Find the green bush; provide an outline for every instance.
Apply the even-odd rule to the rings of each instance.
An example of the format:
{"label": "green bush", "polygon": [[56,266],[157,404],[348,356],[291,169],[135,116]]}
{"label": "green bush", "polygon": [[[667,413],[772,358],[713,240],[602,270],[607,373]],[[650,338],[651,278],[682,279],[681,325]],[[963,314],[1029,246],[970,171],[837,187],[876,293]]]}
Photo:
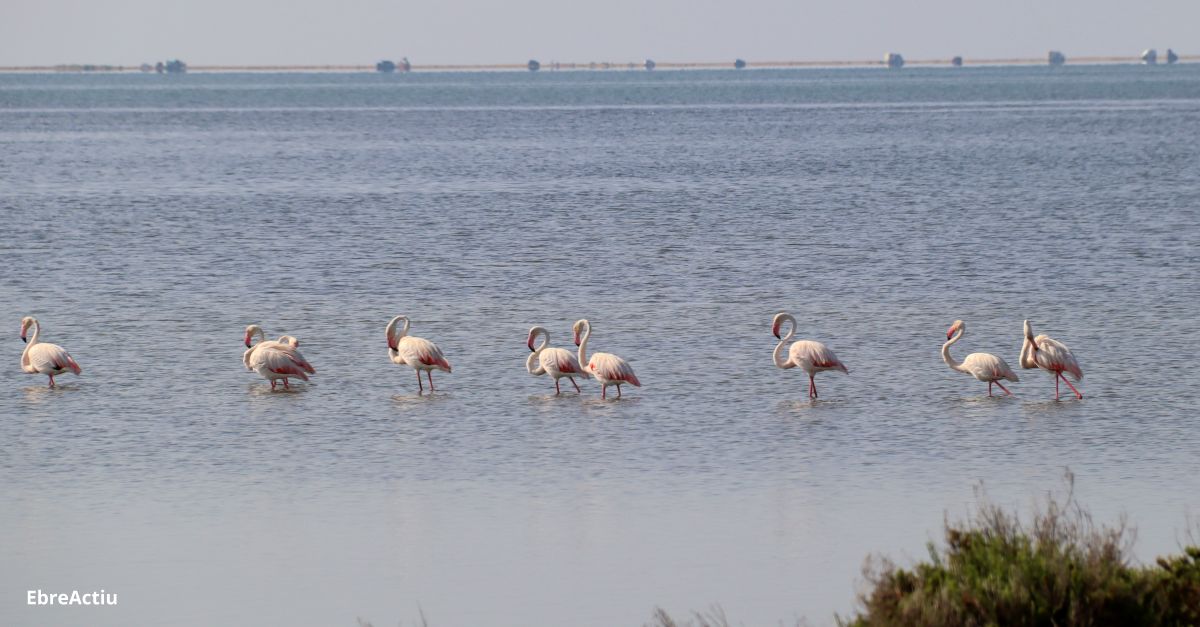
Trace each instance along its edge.
{"label": "green bush", "polygon": [[1200,548],[1187,547],[1182,555],[1158,559],[1155,566],[1132,565],[1130,549],[1134,534],[1123,522],[1116,527],[1096,526],[1089,514],[1068,497],[1062,504],[1051,498],[1028,524],[985,499],[974,516],[963,523],[946,523],[944,549],[929,544],[929,560],[906,570],[885,559],[869,562],[864,572],[867,585],[859,599],[860,611],[850,619],[837,622],[855,627],[894,626],[1040,626],[1053,627],[1124,625],[1169,626],[1200,625]]}

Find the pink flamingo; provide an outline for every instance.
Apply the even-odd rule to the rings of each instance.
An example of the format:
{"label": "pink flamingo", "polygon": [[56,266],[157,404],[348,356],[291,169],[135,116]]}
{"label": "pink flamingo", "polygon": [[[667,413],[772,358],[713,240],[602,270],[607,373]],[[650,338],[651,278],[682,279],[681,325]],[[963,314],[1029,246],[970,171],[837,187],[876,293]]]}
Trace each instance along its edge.
{"label": "pink flamingo", "polygon": [[990,353],[971,353],[961,362],[954,360],[949,353],[950,346],[959,341],[965,334],[965,323],[961,320],[956,320],[947,331],[947,342],[943,345],[941,353],[944,361],[951,369],[972,375],[978,380],[989,383],[989,398],[992,394],[992,384],[998,385],[1008,396],[1013,394],[999,380],[1007,380],[1018,382],[1019,378],[1002,358]]}
{"label": "pink flamingo", "polygon": [[[282,379],[285,389],[290,389],[289,378],[295,376],[307,382],[307,374],[315,374],[315,370],[298,351],[299,339],[286,335],[282,336],[276,341],[265,341],[265,334],[259,325],[252,324],[246,328],[244,343],[248,347],[243,356],[243,362],[247,369],[254,371],[270,381],[272,390],[276,389],[277,381]],[[252,345],[253,335],[258,335],[260,341]]]}
{"label": "pink flamingo", "polygon": [[[20,337],[26,344],[21,357],[21,366],[23,371],[30,374],[45,374],[49,376],[49,388],[55,388],[54,376],[70,371],[76,375],[81,374],[81,369],[68,352],[59,345],[39,342],[40,330],[40,324],[35,318],[26,316],[22,319]],[[35,328],[32,338],[26,339],[27,330],[31,327]]]}
{"label": "pink flamingo", "polygon": [[[411,366],[416,373],[420,392],[424,391],[419,372],[426,371],[431,391],[435,391],[431,373],[435,369],[450,373],[451,366],[438,346],[429,340],[407,335],[410,325],[409,319],[405,316],[396,316],[387,324],[386,331],[390,358],[393,363]],[[397,334],[396,330],[397,322],[403,320],[403,326]]]}
{"label": "pink flamingo", "polygon": [[[774,316],[772,328],[774,335],[781,340],[773,352],[773,361],[778,368],[785,369],[800,367],[809,375],[809,399],[818,398],[814,377],[816,373],[831,370],[839,370],[848,375],[848,370],[831,349],[822,343],[809,340],[798,340],[790,346],[787,361],[782,358],[784,345],[793,338],[797,323],[793,316],[784,311]],[[785,337],[780,337],[780,330],[783,322],[790,322],[790,327]]]}
{"label": "pink flamingo", "polygon": [[621,396],[621,385],[627,383],[637,387],[641,386],[640,382],[628,362],[616,355],[608,353],[594,353],[589,360],[586,354],[587,344],[591,334],[590,322],[584,318],[573,324],[574,341],[578,348],[578,363],[588,365],[584,368],[588,374],[595,377],[602,387],[602,399],[606,399],[606,390],[608,386],[613,385],[617,386],[618,400]]}
{"label": "pink flamingo", "polygon": [[[548,373],[555,380],[556,394],[560,394],[559,379],[567,377],[577,391],[582,392],[574,379],[575,376],[588,377],[575,355],[562,348],[548,347],[548,332],[544,327],[535,326],[530,329],[527,340],[527,345],[532,352],[527,359],[526,366],[528,372],[533,375],[538,376]],[[538,335],[542,335],[543,341],[535,347],[535,340]],[[539,367],[533,367],[536,360]]]}
{"label": "pink flamingo", "polygon": [[1024,337],[1018,363],[1025,369],[1039,368],[1055,374],[1056,392],[1055,400],[1059,400],[1059,380],[1067,384],[1080,400],[1083,396],[1062,373],[1069,373],[1079,382],[1084,376],[1079,364],[1067,346],[1043,334],[1034,337],[1030,321],[1024,320]]}

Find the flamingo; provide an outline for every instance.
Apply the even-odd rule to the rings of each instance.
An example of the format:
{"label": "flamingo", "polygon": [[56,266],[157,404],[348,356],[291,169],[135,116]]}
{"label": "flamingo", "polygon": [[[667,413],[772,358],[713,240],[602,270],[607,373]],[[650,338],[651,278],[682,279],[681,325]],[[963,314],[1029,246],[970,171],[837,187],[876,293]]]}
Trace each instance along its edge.
{"label": "flamingo", "polygon": [[999,381],[1006,380],[1018,382],[1019,378],[1003,359],[993,354],[979,352],[970,354],[961,362],[954,360],[949,353],[950,346],[959,341],[965,334],[965,323],[961,320],[955,320],[947,332],[947,341],[943,346],[941,352],[944,362],[953,370],[973,375],[978,380],[989,384],[989,398],[992,394],[992,384],[998,385],[1008,396],[1013,394]]}
{"label": "flamingo", "polygon": [[[772,328],[774,335],[781,340],[773,352],[773,361],[778,368],[785,369],[800,367],[809,375],[809,399],[818,398],[814,377],[816,373],[831,370],[839,370],[848,375],[848,370],[831,349],[822,343],[809,340],[798,340],[791,345],[788,352],[788,357],[785,361],[782,356],[784,346],[794,335],[797,324],[796,319],[790,314],[782,312],[774,316]],[[784,322],[792,323],[785,337],[780,337],[780,328]]]}
{"label": "flamingo", "polygon": [[[295,348],[299,346],[299,340],[293,336],[287,335],[280,336],[277,340],[269,341],[265,339],[265,334],[262,328],[256,324],[252,324],[246,327],[244,338],[244,343],[248,349],[243,356],[243,361],[247,369],[251,371],[250,364],[250,357],[255,350],[261,347],[266,348],[285,348],[289,346]],[[256,334],[260,341],[252,346],[252,339]]]}
{"label": "flamingo", "polygon": [[1024,339],[1019,357],[1019,363],[1022,368],[1029,369],[1039,368],[1054,373],[1056,386],[1055,400],[1059,400],[1059,379],[1066,383],[1080,400],[1083,396],[1062,373],[1068,372],[1079,382],[1083,377],[1083,373],[1077,361],[1067,346],[1043,334],[1034,337],[1030,321],[1024,320]]}
{"label": "flamingo", "polygon": [[606,399],[606,390],[608,386],[613,385],[617,386],[618,400],[621,396],[621,385],[628,383],[641,388],[640,382],[629,363],[617,355],[606,353],[594,353],[589,360],[586,355],[587,342],[591,334],[590,322],[584,318],[573,324],[574,341],[578,348],[578,364],[587,364],[585,370],[588,375],[595,377],[602,387],[602,399]]}
{"label": "flamingo", "polygon": [[[45,374],[49,376],[49,388],[55,388],[54,376],[70,371],[77,375],[81,374],[81,368],[64,348],[55,344],[39,342],[40,330],[40,324],[36,318],[26,316],[21,321],[20,337],[26,344],[21,357],[21,366],[23,371],[30,374]],[[32,326],[34,330],[32,338],[26,339],[27,331]]]}
{"label": "flamingo", "polygon": [[[549,373],[554,379],[556,388],[556,395],[561,393],[558,380],[566,376],[578,392],[582,392],[573,377],[577,376],[588,377],[587,373],[583,369],[575,355],[562,348],[547,347],[549,341],[548,332],[544,327],[535,326],[530,329],[527,341],[528,346],[532,352],[527,359],[526,366],[528,372],[533,375],[538,376]],[[544,340],[535,347],[534,343],[536,338],[540,334]],[[536,360],[539,364],[537,368],[533,367]]]}
{"label": "flamingo", "polygon": [[[416,373],[419,389],[423,393],[423,386],[420,376],[421,370],[426,371],[432,393],[434,389],[431,373],[435,369],[450,373],[451,367],[440,348],[431,341],[421,338],[407,335],[410,325],[409,319],[405,316],[396,316],[387,323],[386,330],[389,357],[393,363],[411,366]],[[403,319],[403,326],[397,334],[395,330],[397,323]]]}
{"label": "flamingo", "polygon": [[[248,347],[243,356],[243,362],[246,368],[256,372],[270,381],[272,390],[276,389],[277,380],[282,379],[285,389],[290,389],[289,377],[298,377],[305,381],[309,380],[306,374],[315,374],[315,370],[298,351],[299,340],[289,335],[282,336],[276,341],[265,340],[265,334],[259,325],[253,324],[246,328],[244,343]],[[258,335],[260,340],[256,345],[251,343],[254,335]]]}

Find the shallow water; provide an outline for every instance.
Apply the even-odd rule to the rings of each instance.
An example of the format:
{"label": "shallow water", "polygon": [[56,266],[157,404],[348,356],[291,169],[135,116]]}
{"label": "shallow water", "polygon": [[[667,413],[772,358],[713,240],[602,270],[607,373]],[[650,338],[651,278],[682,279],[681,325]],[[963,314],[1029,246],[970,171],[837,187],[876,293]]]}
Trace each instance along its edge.
{"label": "shallow water", "polygon": [[[1176,549],[1200,503],[1200,434],[1194,409],[1200,229],[1200,67],[1047,68],[364,75],[0,75],[1,320],[10,321],[10,366],[0,372],[0,624],[342,625],[411,623],[422,610],[432,625],[641,625],[656,604],[678,613],[719,603],[734,622],[761,626],[804,616],[818,626],[851,609],[862,560],[871,552],[919,558],[944,519],[967,513],[981,480],[997,502],[1024,507],[1075,471],[1077,496],[1104,520],[1126,513],[1138,527],[1140,559]],[[1084,366],[1084,401],[1054,402],[1050,376],[1023,370],[1013,398],[986,398],[986,386],[946,368],[937,352],[954,318],[970,326],[953,352],[994,351],[1016,367],[1023,319],[1072,347]],[[645,385],[602,403],[595,383],[555,398],[552,381],[524,372],[526,329],[542,323],[556,346],[570,347],[570,323],[584,316],[595,326],[590,349],[624,355]],[[240,365],[244,325],[297,336],[318,374],[292,392],[277,392]],[[808,403],[804,374],[772,367],[771,315],[786,308],[800,319],[800,336],[825,341],[851,369],[817,376],[822,400]],[[400,312],[443,348],[455,372],[433,375],[439,391],[418,396],[412,371],[388,363],[382,326]],[[20,316],[33,314],[85,369],[54,390],[18,369]],[[25,590],[118,592],[117,608],[26,608]]]}

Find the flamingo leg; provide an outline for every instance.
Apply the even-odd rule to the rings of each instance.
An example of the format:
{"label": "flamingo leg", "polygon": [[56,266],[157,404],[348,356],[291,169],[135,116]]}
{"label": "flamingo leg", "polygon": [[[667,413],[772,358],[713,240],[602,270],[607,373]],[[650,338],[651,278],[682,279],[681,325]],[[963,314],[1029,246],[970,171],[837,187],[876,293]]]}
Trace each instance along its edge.
{"label": "flamingo leg", "polygon": [[556,394],[558,396],[561,392],[559,385],[559,380],[555,378]]}
{"label": "flamingo leg", "polygon": [[606,399],[606,393],[607,385],[602,385],[602,400]]}
{"label": "flamingo leg", "polygon": [[423,391],[423,385],[422,381],[420,377],[420,371],[418,370],[413,370],[416,374],[416,379],[417,377],[419,387],[419,391]]}
{"label": "flamingo leg", "polygon": [[431,392],[435,390],[434,385],[432,381],[432,370],[427,370],[427,376],[429,384],[430,384]]}
{"label": "flamingo leg", "polygon": [[618,399],[621,398],[621,386],[619,383],[616,385],[618,394]]}
{"label": "flamingo leg", "polygon": [[1055,378],[1056,386],[1056,394],[1055,401],[1059,400],[1059,380],[1062,376],[1061,373],[1056,372],[1056,380]]}
{"label": "flamingo leg", "polygon": [[276,389],[276,380],[272,379],[270,381],[272,391]]}
{"label": "flamingo leg", "polygon": [[[1007,395],[1012,396],[1013,396],[1011,392],[1002,384],[998,381],[994,383],[999,386]],[[990,383],[989,385],[989,393],[990,391]]]}
{"label": "flamingo leg", "polygon": [[818,394],[816,388],[814,375],[810,374],[810,378],[809,395],[810,399],[818,398]]}
{"label": "flamingo leg", "polygon": [[285,390],[286,389],[290,389],[288,378],[285,377],[283,380]]}
{"label": "flamingo leg", "polygon": [[575,381],[573,377],[570,377],[569,379],[577,391],[577,393],[581,393],[581,390]]}
{"label": "flamingo leg", "polygon": [[1060,374],[1059,375],[1062,379],[1075,394],[1080,401],[1083,398],[1081,393],[1075,388],[1065,376]]}
{"label": "flamingo leg", "polygon": [[989,381],[989,391],[988,396],[991,397],[993,396],[992,390],[993,384],[993,382]]}
{"label": "flamingo leg", "polygon": [[54,375],[49,375],[49,388],[55,388]]}

